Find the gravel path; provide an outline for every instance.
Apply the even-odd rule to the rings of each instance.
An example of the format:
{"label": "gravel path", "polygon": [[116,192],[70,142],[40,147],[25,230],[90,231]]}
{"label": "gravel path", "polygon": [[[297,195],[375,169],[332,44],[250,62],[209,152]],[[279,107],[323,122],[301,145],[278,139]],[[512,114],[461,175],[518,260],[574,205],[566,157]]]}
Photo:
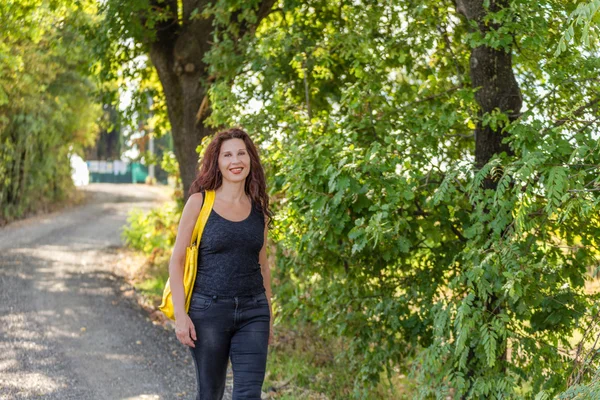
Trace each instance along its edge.
{"label": "gravel path", "polygon": [[195,383],[194,370],[188,350],[177,342],[173,332],[151,322],[147,314],[131,297],[125,296],[121,290],[124,280],[107,267],[117,259],[117,249],[122,246],[120,232],[130,209],[137,207],[148,209],[165,198],[156,188],[137,185],[92,184],[84,189],[90,193],[90,201],[83,206],[15,223],[0,229],[0,399],[194,399]]}

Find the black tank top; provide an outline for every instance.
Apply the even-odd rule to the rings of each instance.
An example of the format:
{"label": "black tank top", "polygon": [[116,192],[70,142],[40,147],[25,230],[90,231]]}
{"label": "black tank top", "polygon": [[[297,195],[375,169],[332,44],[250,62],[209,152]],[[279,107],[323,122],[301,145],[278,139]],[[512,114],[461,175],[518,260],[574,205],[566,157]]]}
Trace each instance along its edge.
{"label": "black tank top", "polygon": [[262,212],[252,203],[250,215],[244,220],[237,222],[227,220],[212,210],[203,231],[198,254],[198,269],[195,282],[194,291],[209,295],[234,296],[242,296],[259,294],[265,291],[259,261],[259,253],[264,243],[264,217]]}

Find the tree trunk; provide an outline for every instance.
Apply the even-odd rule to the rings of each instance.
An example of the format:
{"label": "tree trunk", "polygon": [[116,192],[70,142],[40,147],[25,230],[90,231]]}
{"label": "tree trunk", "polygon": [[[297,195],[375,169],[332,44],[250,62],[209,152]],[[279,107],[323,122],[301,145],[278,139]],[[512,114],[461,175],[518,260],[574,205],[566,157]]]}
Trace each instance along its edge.
{"label": "tree trunk", "polygon": [[[486,46],[480,46],[473,49],[470,56],[470,75],[473,87],[478,89],[475,95],[475,99],[480,107],[479,117],[496,109],[508,115],[510,122],[518,117],[522,104],[521,92],[512,69],[512,55],[510,50],[496,49]],[[481,168],[496,154],[503,152],[511,155],[511,150],[508,145],[502,143],[504,136],[499,129],[493,130],[488,126],[484,127],[479,118],[475,131],[476,147],[475,151],[476,167]],[[474,20],[483,36],[490,28],[498,29],[499,25],[491,24],[487,25],[482,21],[488,12],[495,12],[503,8],[509,7],[509,0],[491,0],[489,9],[484,8],[484,0],[456,0],[457,11],[470,20]],[[495,188],[494,182],[488,181],[487,185],[491,184]]]}
{"label": "tree trunk", "polygon": [[[184,200],[188,199],[188,191],[197,174],[198,160],[196,149],[203,137],[213,134],[212,129],[204,125],[204,120],[210,113],[206,112],[199,116],[199,111],[208,89],[205,85],[209,82],[208,67],[202,60],[211,47],[210,39],[213,31],[213,18],[191,18],[195,10],[201,11],[209,2],[205,0],[183,0],[181,19],[177,14],[177,0],[168,0],[164,1],[154,0],[150,3],[154,10],[169,10],[171,18],[155,23],[156,37],[150,48],[150,58],[157,70],[166,98],[169,119],[171,124],[175,156],[178,160],[181,179],[183,184]],[[257,7],[257,23],[252,26],[242,25],[240,34],[253,33],[257,25],[269,12],[275,0],[263,0]]]}
{"label": "tree trunk", "polygon": [[[507,144],[502,142],[505,137],[501,131],[501,127],[493,129],[489,126],[483,126],[481,121],[483,114],[491,112],[496,109],[507,115],[509,120],[513,121],[518,117],[522,104],[521,92],[512,69],[512,58],[511,49],[496,49],[484,45],[473,48],[470,57],[470,76],[473,88],[478,88],[474,97],[479,105],[478,120],[475,130],[475,165],[478,170],[489,162],[493,156],[502,152],[512,155],[512,151]],[[500,25],[490,23],[486,25],[483,19],[489,12],[496,12],[509,6],[509,0],[490,0],[488,10],[484,6],[484,0],[456,0],[456,9],[468,19],[477,23],[477,28],[483,36],[491,29],[498,29]],[[497,315],[503,307],[497,294],[493,293],[486,299],[486,309],[490,314]],[[471,349],[467,363],[469,370],[467,376],[472,379],[475,373],[476,363],[475,355]],[[484,188],[493,190],[497,189],[497,182],[489,173],[483,182]],[[498,343],[498,349],[504,349],[498,356],[499,365],[505,365],[506,359],[506,343]]]}

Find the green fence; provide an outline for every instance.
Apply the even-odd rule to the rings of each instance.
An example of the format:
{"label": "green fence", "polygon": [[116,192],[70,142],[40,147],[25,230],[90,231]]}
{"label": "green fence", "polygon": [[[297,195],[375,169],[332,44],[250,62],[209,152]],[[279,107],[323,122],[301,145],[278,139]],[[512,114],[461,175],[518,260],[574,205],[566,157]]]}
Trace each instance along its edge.
{"label": "green fence", "polygon": [[140,163],[130,163],[119,161],[97,161],[93,160],[87,162],[89,173],[90,183],[145,183],[148,173],[148,168]]}

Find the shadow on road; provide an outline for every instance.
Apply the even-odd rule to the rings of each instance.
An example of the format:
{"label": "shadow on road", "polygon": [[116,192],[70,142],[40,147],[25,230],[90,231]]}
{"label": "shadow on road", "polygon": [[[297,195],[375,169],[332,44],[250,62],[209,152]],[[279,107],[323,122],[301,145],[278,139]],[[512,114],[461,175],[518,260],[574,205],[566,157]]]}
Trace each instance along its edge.
{"label": "shadow on road", "polygon": [[112,193],[113,188],[100,188],[91,204],[61,213],[42,221],[0,231],[2,243],[0,257],[0,398],[17,399],[39,398],[50,399],[167,399],[190,398],[195,390],[195,372],[187,349],[177,342],[173,333],[152,322],[134,299],[121,290],[127,283],[111,271],[109,267],[118,260],[117,249],[121,245],[120,230],[130,209],[152,199],[149,193]]}

